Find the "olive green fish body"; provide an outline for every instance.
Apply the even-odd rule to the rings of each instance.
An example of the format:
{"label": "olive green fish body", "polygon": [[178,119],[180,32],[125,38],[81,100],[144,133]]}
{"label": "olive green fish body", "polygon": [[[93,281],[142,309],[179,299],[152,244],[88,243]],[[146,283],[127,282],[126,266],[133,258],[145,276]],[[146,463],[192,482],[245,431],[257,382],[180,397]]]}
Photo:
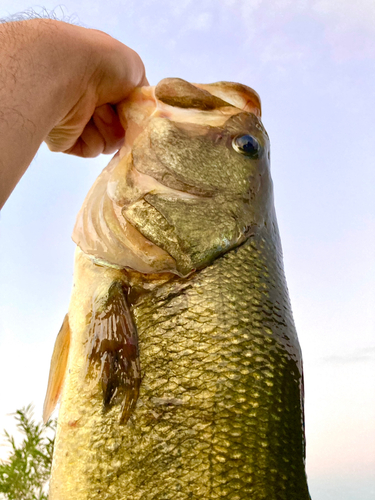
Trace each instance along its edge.
{"label": "olive green fish body", "polygon": [[[292,316],[277,242],[266,233],[254,237],[240,247],[228,253],[209,267],[187,279],[173,279],[151,291],[138,295],[131,309],[137,326],[141,352],[140,357],[143,377],[136,408],[126,426],[118,426],[119,409],[115,408],[104,414],[101,390],[89,395],[90,407],[86,404],[81,386],[75,387],[72,377],[66,388],[72,395],[61,407],[59,421],[60,440],[54,466],[69,480],[51,484],[52,499],[64,499],[73,494],[76,500],[177,499],[273,499],[298,500],[309,499],[304,464],[304,437],[301,356]],[[84,343],[80,345],[83,358],[86,352]],[[124,279],[121,275],[109,277],[115,280]],[[67,454],[75,458],[66,460]]]}
{"label": "olive green fish body", "polygon": [[[78,219],[75,237],[82,249],[77,249],[73,290],[69,312],[70,344],[60,339],[60,345],[70,345],[64,382],[62,372],[51,386],[63,388],[49,500],[199,500],[309,500],[305,466],[302,360],[285,280],[268,163],[268,139],[257,117],[260,110],[255,92],[238,84],[196,85],[187,100],[191,83],[167,80],[156,87],[160,117],[156,116],[138,133],[131,150],[112,171],[111,163],[93,187]],[[148,90],[142,95],[142,107],[129,107],[126,120],[142,121]],[[165,118],[173,101],[182,111],[174,111],[174,121]],[[184,106],[198,109],[192,117],[184,112]],[[239,152],[244,142],[251,151]],[[228,99],[235,107],[223,107]],[[202,127],[201,120],[212,125]]]}
{"label": "olive green fish body", "polygon": [[[147,295],[133,308],[142,349],[141,361],[145,378],[132,431],[133,447],[124,446],[123,464],[127,463],[122,484],[131,498],[198,499],[226,498],[231,499],[308,499],[304,462],[301,358],[280,261],[274,258],[276,249],[267,234],[256,237],[236,250],[229,253],[184,283],[166,284],[154,294]],[[132,470],[131,480],[126,470]]]}

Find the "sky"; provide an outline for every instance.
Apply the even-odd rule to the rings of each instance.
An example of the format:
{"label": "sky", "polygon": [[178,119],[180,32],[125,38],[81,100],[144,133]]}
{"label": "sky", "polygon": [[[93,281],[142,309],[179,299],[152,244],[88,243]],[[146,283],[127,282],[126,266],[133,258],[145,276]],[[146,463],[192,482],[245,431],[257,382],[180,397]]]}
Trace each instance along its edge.
{"label": "sky", "polygon": [[[373,500],[375,496],[375,163],[375,2],[371,0],[185,0],[82,0],[66,0],[63,6],[49,0],[40,5],[25,0],[1,0],[0,18],[33,8],[39,13],[44,8],[83,26],[103,30],[136,50],[144,60],[150,84],[154,85],[163,78],[176,76],[192,82],[208,83],[221,80],[241,82],[255,89],[262,98],[263,122],[271,139],[271,167],[274,184],[276,209],[283,246],[285,270],[304,362],[307,453],[307,471],[312,500]],[[0,428],[14,429],[11,413],[33,401],[36,418],[40,418],[54,341],[68,307],[72,281],[74,245],[70,238],[76,216],[88,190],[110,157],[85,160],[51,152],[43,144],[33,162],[1,212],[0,228]],[[0,457],[6,457],[7,448],[0,445]]]}

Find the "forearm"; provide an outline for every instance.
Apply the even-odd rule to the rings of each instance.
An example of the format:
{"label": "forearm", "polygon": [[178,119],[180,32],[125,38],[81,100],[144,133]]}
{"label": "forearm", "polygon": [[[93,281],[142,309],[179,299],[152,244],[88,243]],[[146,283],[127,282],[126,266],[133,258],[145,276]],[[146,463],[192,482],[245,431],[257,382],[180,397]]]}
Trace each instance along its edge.
{"label": "forearm", "polygon": [[[74,43],[68,33],[78,27],[56,21],[39,19],[0,25],[0,206],[1,208],[34,157],[40,145],[52,129],[68,112],[80,97],[82,85],[86,85],[81,67],[89,60],[89,44],[81,43],[78,51],[68,45]],[[69,63],[61,61],[65,57],[69,57]],[[80,32],[75,34],[75,38],[80,36]]]}

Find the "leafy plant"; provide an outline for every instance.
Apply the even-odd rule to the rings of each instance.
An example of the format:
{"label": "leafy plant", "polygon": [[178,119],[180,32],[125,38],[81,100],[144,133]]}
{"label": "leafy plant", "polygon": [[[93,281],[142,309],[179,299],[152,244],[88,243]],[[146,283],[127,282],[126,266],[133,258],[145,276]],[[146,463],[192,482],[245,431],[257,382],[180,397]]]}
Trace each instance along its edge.
{"label": "leafy plant", "polygon": [[15,438],[5,431],[5,436],[7,441],[11,447],[10,455],[6,461],[0,461],[0,498],[8,500],[48,500],[47,487],[51,469],[54,441],[54,437],[56,429],[56,420],[51,420],[45,425],[41,423],[35,423],[32,418],[32,407],[30,405],[18,411],[14,414],[17,422],[17,427],[24,436],[24,438],[20,445],[16,444]]}

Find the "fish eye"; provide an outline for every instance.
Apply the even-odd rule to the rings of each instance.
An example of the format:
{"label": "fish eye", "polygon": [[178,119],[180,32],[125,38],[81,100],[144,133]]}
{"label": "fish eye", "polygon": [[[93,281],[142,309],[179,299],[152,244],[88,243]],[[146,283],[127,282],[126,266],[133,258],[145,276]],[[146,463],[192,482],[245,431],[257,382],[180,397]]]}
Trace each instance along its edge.
{"label": "fish eye", "polygon": [[260,145],[257,139],[249,134],[241,136],[237,136],[233,138],[232,145],[235,151],[251,158],[258,158],[260,151]]}

